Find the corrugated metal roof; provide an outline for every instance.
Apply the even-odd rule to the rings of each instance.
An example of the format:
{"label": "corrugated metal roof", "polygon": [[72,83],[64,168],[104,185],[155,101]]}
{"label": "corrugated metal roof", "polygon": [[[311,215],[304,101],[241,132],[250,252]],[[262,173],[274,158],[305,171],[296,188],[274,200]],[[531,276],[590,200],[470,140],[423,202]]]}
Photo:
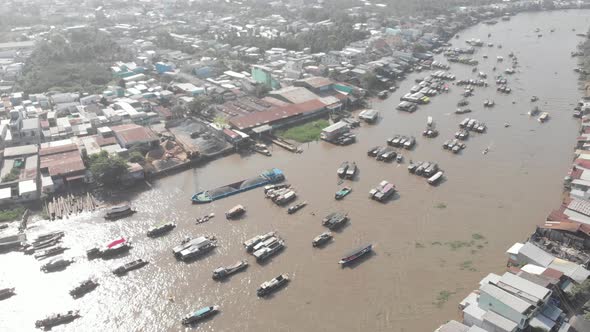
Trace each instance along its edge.
{"label": "corrugated metal roof", "polygon": [[[501,288],[497,286],[490,284],[485,284],[480,287],[480,291],[487,294],[502,303],[509,307],[515,311],[522,314],[526,312],[532,305],[528,302],[505,291]],[[481,296],[480,299],[481,302]]]}
{"label": "corrugated metal roof", "polygon": [[71,151],[43,156],[41,158],[41,168],[48,168],[49,174],[53,176],[67,175],[71,173],[80,172],[86,169],[80,155],[79,151],[76,149],[75,151]]}
{"label": "corrugated metal roof", "polygon": [[589,202],[585,200],[578,199],[574,199],[567,207],[569,209],[587,216],[590,216],[590,202]]}
{"label": "corrugated metal roof", "polygon": [[590,277],[590,272],[582,266],[572,262],[557,258],[550,264],[549,267],[556,270],[563,272],[567,276],[578,283],[582,282]]}
{"label": "corrugated metal roof", "polygon": [[247,115],[232,118],[228,121],[231,125],[241,130],[247,129],[271,123],[279,120],[286,119],[304,114],[321,110],[326,107],[323,103],[316,99],[306,102],[298,104],[294,104],[282,107],[271,108],[270,110],[261,112],[254,112]]}
{"label": "corrugated metal roof", "polygon": [[519,290],[518,296],[524,296],[523,292],[540,300],[544,299],[551,294],[551,290],[550,290],[535,283],[513,274],[506,272],[499,281],[498,285],[501,286],[506,285],[514,288]]}
{"label": "corrugated metal roof", "polygon": [[454,320],[452,320],[440,326],[435,332],[467,332],[469,328],[469,327],[465,325]]}
{"label": "corrugated metal roof", "polygon": [[488,322],[495,326],[499,327],[500,328],[505,331],[513,331],[517,328],[518,324],[492,311],[488,311],[484,314],[483,318],[484,322]]}
{"label": "corrugated metal roof", "polygon": [[556,258],[528,241],[519,251],[519,256],[521,255],[540,266],[547,267]]}
{"label": "corrugated metal roof", "polygon": [[6,158],[22,156],[37,154],[38,149],[36,145],[24,145],[22,146],[8,147],[4,149],[4,157]]}

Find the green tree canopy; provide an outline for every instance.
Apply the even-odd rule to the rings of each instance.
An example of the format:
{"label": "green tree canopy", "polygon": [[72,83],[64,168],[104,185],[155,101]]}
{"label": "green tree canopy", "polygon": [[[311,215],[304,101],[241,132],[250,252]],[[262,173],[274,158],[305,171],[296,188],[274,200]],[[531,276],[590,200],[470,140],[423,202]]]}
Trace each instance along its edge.
{"label": "green tree canopy", "polygon": [[123,176],[127,174],[128,170],[127,162],[118,156],[114,155],[110,155],[105,151],[101,151],[101,153],[90,156],[88,160],[89,168],[97,182],[106,186],[114,186],[120,184]]}

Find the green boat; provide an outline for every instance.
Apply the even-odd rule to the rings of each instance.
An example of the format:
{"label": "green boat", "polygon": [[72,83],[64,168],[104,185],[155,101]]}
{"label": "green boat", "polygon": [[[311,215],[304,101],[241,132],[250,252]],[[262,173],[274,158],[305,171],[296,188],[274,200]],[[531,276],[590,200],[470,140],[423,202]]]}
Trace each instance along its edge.
{"label": "green boat", "polygon": [[335,197],[336,200],[340,200],[342,199],[349,194],[352,190],[350,187],[345,187],[336,192]]}

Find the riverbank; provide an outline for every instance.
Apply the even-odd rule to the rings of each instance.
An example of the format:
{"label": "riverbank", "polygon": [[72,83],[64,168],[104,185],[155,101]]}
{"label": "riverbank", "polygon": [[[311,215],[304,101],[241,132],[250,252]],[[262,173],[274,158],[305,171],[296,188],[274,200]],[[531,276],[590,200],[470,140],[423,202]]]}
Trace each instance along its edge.
{"label": "riverbank", "polygon": [[[513,325],[521,329],[536,329],[546,331],[586,331],[590,326],[590,231],[590,218],[583,210],[585,206],[590,206],[589,196],[590,184],[585,180],[590,171],[589,147],[586,143],[590,141],[590,98],[584,88],[581,98],[570,111],[573,118],[582,118],[578,131],[580,135],[576,140],[574,161],[564,183],[565,190],[561,198],[561,206],[547,215],[544,222],[536,225],[534,231],[522,242],[517,242],[506,250],[507,268],[505,273],[498,275],[491,273],[480,281],[480,286],[463,299],[459,305],[462,323],[451,321],[444,324],[435,331],[442,331],[447,328],[460,329],[476,326],[486,331],[494,330],[500,320],[504,320],[503,326],[507,329]],[[509,301],[527,301],[531,295],[530,287],[537,287],[538,291],[547,293],[546,297],[530,303],[533,309],[520,315],[517,320],[510,312],[515,304]],[[581,52],[579,62],[581,67],[579,80],[582,86],[588,86],[586,68],[590,61],[590,39],[586,38],[578,47]],[[488,315],[491,303],[495,303],[494,312],[498,317],[493,319]],[[504,285],[509,280],[513,280],[509,289]]]}
{"label": "riverbank", "polygon": [[[371,105],[382,115],[378,124],[355,129],[359,142],[342,148],[321,142],[306,144],[304,155],[273,149],[273,157],[233,154],[212,163],[153,181],[150,188],[109,195],[103,199],[110,205],[130,200],[138,212],[126,219],[106,224],[99,211],[49,223],[37,221],[30,224],[30,236],[62,229],[68,257],[78,257],[65,271],[46,274],[39,271],[40,261],[15,251],[0,256],[0,265],[14,267],[3,274],[6,284],[16,287],[18,295],[0,303],[0,308],[9,318],[0,322],[0,329],[16,330],[54,312],[80,309],[82,317],[63,328],[77,331],[91,326],[119,330],[175,331],[181,328],[179,317],[202,306],[218,304],[222,313],[198,326],[205,331],[293,329],[317,331],[319,320],[324,331],[432,331],[438,323],[456,315],[456,305],[467,291],[466,285],[476,285],[486,271],[501,271],[506,259],[500,254],[547,215],[545,208],[559,200],[562,174],[569,169],[571,152],[562,148],[576,138],[578,124],[570,115],[571,101],[577,98],[573,60],[553,61],[566,58],[575,45],[570,38],[572,28],[586,29],[588,12],[521,14],[495,26],[479,25],[463,31],[452,47],[462,47],[465,39],[486,37],[491,32],[495,43],[503,44],[503,49],[485,49],[490,58],[515,52],[523,66],[511,80],[512,95],[499,95],[493,87],[478,89],[470,100],[474,106],[471,116],[487,123],[488,133],[470,138],[463,153],[454,156],[441,148],[463,118],[453,114],[462,89],[452,85],[449,93],[436,96],[433,101],[413,114],[394,111],[399,99],[424,73],[411,73],[390,98]],[[205,205],[190,205],[190,196],[199,190],[213,188],[259,174],[270,167],[280,168],[308,206],[291,216],[265,198],[262,191],[254,190]],[[423,179],[408,174],[405,164],[379,163],[365,155],[368,149],[399,133],[418,137],[416,149],[402,151],[406,160],[434,160],[445,170],[446,182],[431,188]],[[241,242],[275,229],[286,242],[285,250],[261,266],[247,255]],[[188,264],[176,261],[169,250],[186,238],[210,234],[217,236],[219,247],[199,260]],[[326,214],[339,211],[348,213],[350,221],[324,249],[312,248],[311,239],[325,231],[320,221]],[[95,245],[104,245],[122,236],[133,239],[133,247],[127,256],[108,260],[85,260],[86,250]],[[355,161],[360,169],[356,179],[345,183],[354,189],[343,201],[334,201],[334,194],[340,187],[335,171],[344,160]],[[287,272],[293,281],[269,300],[256,299],[256,289],[262,282]],[[348,251],[366,243],[374,243],[375,254],[352,268],[340,269],[338,262]],[[383,179],[397,184],[398,196],[386,205],[368,200],[367,193]],[[211,271],[240,259],[251,259],[250,268],[222,283],[211,280]],[[74,285],[92,275],[100,280],[100,287],[76,301],[67,294]],[[542,106],[551,111],[552,119],[543,125],[528,116],[530,95],[538,95]],[[116,266],[141,257],[151,264],[118,279],[111,272]],[[178,227],[165,236],[153,240],[145,235],[148,228],[171,220]],[[240,203],[248,210],[242,220],[228,222],[218,216]],[[539,39],[532,31],[539,21],[553,21],[557,31]],[[441,135],[433,140],[420,137],[428,116],[432,116]],[[451,69],[458,79],[472,77],[471,67],[453,64]],[[216,213],[216,218],[195,226],[195,217]],[[495,109],[483,109],[482,102],[491,96],[497,103]],[[482,62],[478,69],[490,73],[495,61]],[[149,290],[137,285],[152,284]],[[491,145],[488,155],[480,153]]]}

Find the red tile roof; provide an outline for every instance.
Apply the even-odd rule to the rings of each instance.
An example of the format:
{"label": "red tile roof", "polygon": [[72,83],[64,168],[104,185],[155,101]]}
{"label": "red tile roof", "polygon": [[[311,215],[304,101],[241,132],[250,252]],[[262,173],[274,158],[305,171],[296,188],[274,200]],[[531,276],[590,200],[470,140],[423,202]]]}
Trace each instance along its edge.
{"label": "red tile roof", "polygon": [[48,168],[49,174],[52,176],[67,176],[73,173],[84,171],[86,168],[81,158],[79,151],[77,150],[42,156],[40,160],[40,168]]}
{"label": "red tile roof", "polygon": [[319,99],[313,100],[297,104],[288,105],[283,107],[279,107],[273,108],[267,111],[260,112],[256,112],[246,115],[232,118],[228,121],[231,125],[241,130],[251,128],[289,118],[324,109],[325,105]]}
{"label": "red tile roof", "polygon": [[159,140],[155,133],[151,130],[147,128],[138,125],[132,124],[125,124],[111,127],[112,131],[116,134],[120,142],[123,147],[137,143],[142,143],[155,141]]}
{"label": "red tile roof", "polygon": [[558,280],[563,276],[563,272],[551,268],[547,268],[541,275],[549,278]]}
{"label": "red tile roof", "polygon": [[590,160],[580,159],[576,159],[575,161],[575,165],[579,166],[586,169],[590,169]]}
{"label": "red tile roof", "polygon": [[72,143],[73,144],[69,144],[57,146],[41,148],[39,152],[39,156],[44,156],[62,153],[72,151],[78,151],[78,149],[77,145]]}

